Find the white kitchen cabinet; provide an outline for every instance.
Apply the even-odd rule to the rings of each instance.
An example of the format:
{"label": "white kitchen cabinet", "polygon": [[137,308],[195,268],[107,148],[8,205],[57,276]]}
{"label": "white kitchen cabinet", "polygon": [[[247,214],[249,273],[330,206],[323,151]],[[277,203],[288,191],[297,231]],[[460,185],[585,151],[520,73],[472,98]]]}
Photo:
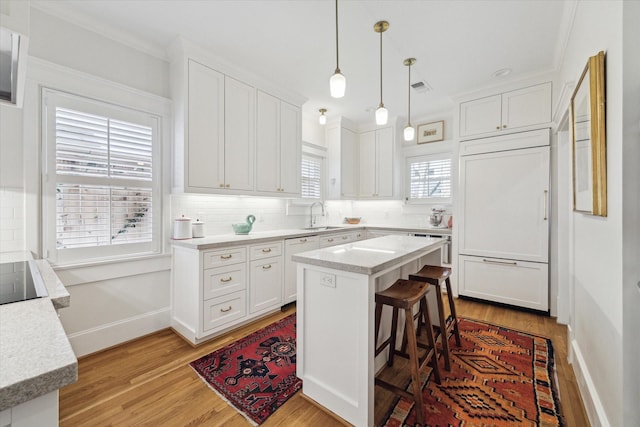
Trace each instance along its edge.
{"label": "white kitchen cabinet", "polygon": [[59,414],[58,405],[59,407],[59,391],[55,390],[46,394],[27,401],[18,405],[0,412],[0,427],[22,427],[45,426],[58,426]]}
{"label": "white kitchen cabinet", "polygon": [[544,311],[548,311],[548,264],[495,258],[468,256],[460,256],[458,265],[459,271],[459,291],[461,295]]}
{"label": "white kitchen cabinet", "polygon": [[256,118],[256,188],[257,192],[272,193],[279,195],[292,195],[299,196],[300,192],[301,133],[301,113],[300,108],[287,103],[274,96],[258,90],[257,95]]}
{"label": "white kitchen cabinet", "polygon": [[339,121],[327,124],[326,135],[328,172],[327,199],[352,199],[357,198],[359,191],[359,145],[356,132],[345,126],[353,126],[344,119],[340,119]]}
{"label": "white kitchen cabinet", "polygon": [[460,119],[459,136],[464,139],[487,136],[514,131],[521,131],[547,125],[551,122],[551,105],[552,99],[551,82],[541,84],[469,101],[460,104]]}
{"label": "white kitchen cabinet", "polygon": [[[255,313],[282,305],[283,291],[283,270],[282,241],[272,244],[267,248],[263,245],[256,247],[252,247],[251,254],[257,254],[250,263],[250,278],[249,309],[250,313]],[[278,246],[279,250],[273,252],[277,252],[277,256],[263,257],[264,249],[271,250],[274,246]]]}
{"label": "white kitchen cabinet", "polygon": [[393,198],[393,189],[394,139],[392,126],[372,131],[361,133],[359,138],[360,142],[359,147],[360,170],[359,179],[359,197],[368,199],[389,198]]}
{"label": "white kitchen cabinet", "polygon": [[316,249],[319,247],[319,236],[306,236],[293,239],[285,239],[285,265],[283,291],[283,305],[297,300],[297,275],[296,263],[291,260],[292,255],[299,253]]}
{"label": "white kitchen cabinet", "polygon": [[245,192],[253,190],[254,154],[254,132],[255,88],[191,59],[187,59],[187,65],[185,89],[187,95],[184,110],[176,114],[184,119],[184,132],[177,131],[175,146],[175,174],[174,181],[179,182],[183,180],[183,191],[212,193]]}
{"label": "white kitchen cabinet", "polygon": [[366,238],[369,239],[386,236],[391,235],[408,235],[408,232],[402,231],[379,230],[372,229],[367,229],[366,234]]}
{"label": "white kitchen cabinet", "polygon": [[358,234],[362,235],[362,232],[340,232],[340,233],[321,235],[319,239],[319,247],[321,248],[353,242],[359,239],[357,237]]}
{"label": "white kitchen cabinet", "polygon": [[246,309],[246,290],[234,292],[217,298],[203,301],[203,332],[213,331],[234,323],[245,318],[247,314]]}

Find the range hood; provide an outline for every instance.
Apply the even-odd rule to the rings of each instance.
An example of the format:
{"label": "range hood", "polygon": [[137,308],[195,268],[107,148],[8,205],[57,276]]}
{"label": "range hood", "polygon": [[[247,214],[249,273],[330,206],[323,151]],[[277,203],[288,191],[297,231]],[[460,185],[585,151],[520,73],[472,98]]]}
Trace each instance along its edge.
{"label": "range hood", "polygon": [[0,101],[12,104],[18,107],[22,107],[24,86],[28,38],[20,34],[0,26]]}

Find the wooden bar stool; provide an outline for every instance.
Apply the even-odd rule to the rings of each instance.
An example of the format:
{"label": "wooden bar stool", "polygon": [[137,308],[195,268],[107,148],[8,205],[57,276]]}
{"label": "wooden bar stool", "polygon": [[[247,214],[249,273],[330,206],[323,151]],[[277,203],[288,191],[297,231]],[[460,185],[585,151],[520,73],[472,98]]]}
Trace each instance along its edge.
{"label": "wooden bar stool", "polygon": [[[422,386],[419,373],[423,370],[427,363],[431,364],[436,382],[440,385],[440,377],[437,362],[437,355],[434,337],[429,315],[426,295],[430,290],[428,283],[399,279],[391,287],[375,294],[375,346],[378,340],[383,305],[390,305],[393,309],[391,336],[375,349],[375,355],[381,353],[386,347],[390,346],[387,365],[392,367],[395,354],[409,359],[411,374],[413,394],[409,393],[403,389],[376,377],[375,384],[380,386],[406,398],[414,400],[415,404],[418,424],[424,425],[424,417],[421,392]],[[413,308],[418,302],[420,306],[420,311],[423,315],[427,331],[428,346],[425,346],[426,352],[421,359],[418,354],[418,346],[414,321]],[[404,310],[405,316],[405,335],[408,341],[408,354],[396,349],[396,334],[398,319],[398,313],[400,309]]]}
{"label": "wooden bar stool", "polygon": [[[414,274],[409,275],[409,280],[428,283],[436,287],[437,291],[436,301],[437,300],[440,327],[436,326],[436,340],[440,337],[442,345],[445,361],[445,366],[447,370],[451,370],[450,359],[450,352],[448,340],[451,334],[455,335],[456,342],[457,346],[461,346],[461,342],[457,318],[450,281],[451,268],[444,267],[425,265],[421,270]],[[442,299],[441,284],[445,281],[449,305],[451,322],[447,324],[444,311],[444,304]]]}

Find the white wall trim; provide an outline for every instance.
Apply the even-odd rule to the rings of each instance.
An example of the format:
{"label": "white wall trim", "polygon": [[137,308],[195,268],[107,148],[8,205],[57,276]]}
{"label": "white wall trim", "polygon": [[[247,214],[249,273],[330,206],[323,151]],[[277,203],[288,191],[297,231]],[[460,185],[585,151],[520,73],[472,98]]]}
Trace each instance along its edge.
{"label": "white wall trim", "polygon": [[575,81],[565,82],[563,85],[554,109],[553,117],[552,119],[555,126],[556,131],[560,129],[563,125],[564,121],[568,120],[569,116],[569,112],[571,97],[573,93],[575,86]]}
{"label": "white wall trim", "polygon": [[573,369],[588,419],[592,427],[611,427],[596,388],[592,380],[581,352],[577,340],[573,339],[570,342],[570,352]]}
{"label": "white wall trim", "polygon": [[122,343],[167,328],[171,326],[170,306],[161,309],[109,323],[85,330],[74,333],[68,335],[68,338],[77,357],[81,357]]}

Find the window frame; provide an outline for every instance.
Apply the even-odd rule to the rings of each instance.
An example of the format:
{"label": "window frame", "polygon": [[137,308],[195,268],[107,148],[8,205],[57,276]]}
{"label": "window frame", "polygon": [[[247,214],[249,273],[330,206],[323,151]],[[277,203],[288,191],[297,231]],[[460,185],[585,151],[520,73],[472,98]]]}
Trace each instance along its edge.
{"label": "window frame", "polygon": [[[451,152],[440,152],[438,153],[407,155],[405,158],[405,203],[415,205],[451,204],[453,199],[453,177],[454,171],[453,156]],[[451,161],[449,178],[450,184],[450,197],[445,197],[411,198],[411,164],[419,162],[428,162],[442,160],[446,160],[447,159]]]}
{"label": "window frame", "polygon": [[[43,143],[42,204],[43,241],[44,257],[50,262],[58,266],[94,262],[118,260],[160,254],[162,250],[163,222],[162,187],[162,116],[130,107],[44,87],[41,92],[42,110],[41,130]],[[74,183],[104,185],[104,179],[90,176],[75,177],[71,178],[67,175],[56,175],[56,106],[68,108],[78,111],[105,116],[114,119],[152,127],[152,178],[151,182],[121,177],[112,177],[113,186],[150,188],[152,195],[152,238],[150,242],[142,242],[58,249],[56,243],[56,187],[58,183]]]}
{"label": "window frame", "polygon": [[[325,197],[324,180],[325,182],[324,163],[325,158],[319,155],[306,152],[303,152],[301,156],[301,171],[300,169],[301,190],[300,199],[307,201],[323,201]],[[305,157],[310,159],[317,160],[319,167],[319,178],[318,182],[320,194],[318,198],[310,197],[305,197],[302,193],[302,184],[303,180],[302,173],[302,164],[305,158]]]}

